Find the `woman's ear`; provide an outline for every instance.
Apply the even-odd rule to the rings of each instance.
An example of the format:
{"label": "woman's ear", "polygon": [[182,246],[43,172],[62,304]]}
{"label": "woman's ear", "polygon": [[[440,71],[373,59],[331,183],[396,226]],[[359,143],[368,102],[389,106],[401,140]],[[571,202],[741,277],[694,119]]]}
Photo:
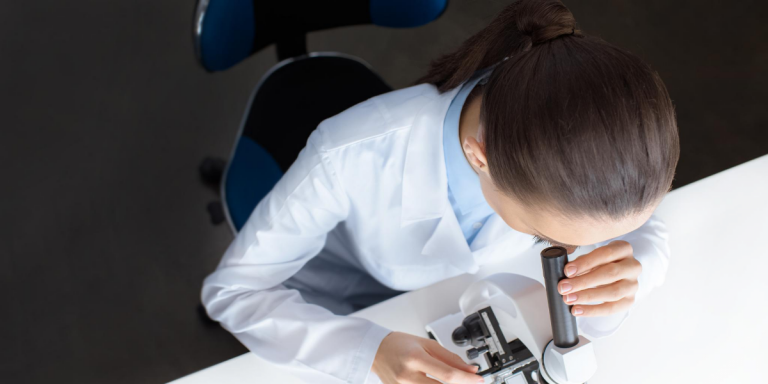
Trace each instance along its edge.
{"label": "woman's ear", "polygon": [[485,146],[483,142],[479,142],[475,137],[467,136],[464,141],[463,148],[465,154],[469,162],[476,171],[489,174],[488,166],[485,151]]}

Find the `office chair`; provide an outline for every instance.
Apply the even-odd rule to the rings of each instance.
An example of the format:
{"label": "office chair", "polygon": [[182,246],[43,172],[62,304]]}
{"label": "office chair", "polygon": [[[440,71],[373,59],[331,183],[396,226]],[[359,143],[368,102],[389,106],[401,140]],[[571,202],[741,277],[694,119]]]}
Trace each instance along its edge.
{"label": "office chair", "polygon": [[343,0],[321,1],[203,0],[198,0],[193,23],[195,54],[202,67],[209,72],[223,71],[241,62],[267,46],[275,43],[279,62],[263,76],[251,95],[229,161],[207,157],[200,166],[200,173],[204,182],[219,191],[223,203],[215,202],[207,204],[212,222],[217,224],[226,220],[235,234],[242,227],[257,204],[271,189],[296,158],[310,134],[321,121],[371,97],[392,90],[363,60],[347,54],[332,52],[307,53],[306,34],[313,31],[352,25],[369,24],[398,28],[414,27],[429,23],[439,17],[447,7],[447,0]]}

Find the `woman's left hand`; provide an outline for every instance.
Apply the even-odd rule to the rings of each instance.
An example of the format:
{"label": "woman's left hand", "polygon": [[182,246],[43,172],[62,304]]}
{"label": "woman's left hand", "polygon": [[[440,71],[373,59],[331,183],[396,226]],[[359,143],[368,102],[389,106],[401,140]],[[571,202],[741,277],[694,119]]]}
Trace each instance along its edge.
{"label": "woman's left hand", "polygon": [[[634,301],[635,294],[638,289],[638,277],[642,270],[641,264],[634,258],[632,246],[627,241],[615,241],[579,257],[565,266],[565,271],[567,278],[559,282],[558,290],[561,294],[565,303],[572,305],[571,312],[574,316],[605,316],[624,311],[630,308]],[[604,302],[601,304],[587,305],[592,302]]]}

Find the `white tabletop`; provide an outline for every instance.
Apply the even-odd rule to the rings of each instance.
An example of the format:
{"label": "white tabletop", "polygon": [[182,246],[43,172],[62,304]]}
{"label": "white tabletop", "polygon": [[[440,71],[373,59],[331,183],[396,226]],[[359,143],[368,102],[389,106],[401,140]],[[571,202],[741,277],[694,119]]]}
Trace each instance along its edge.
{"label": "white tabletop", "polygon": [[[673,191],[667,196],[656,212],[668,225],[672,255],[666,282],[635,308],[629,318],[615,335],[594,341],[599,369],[589,384],[678,383],[747,383],[768,382],[768,371],[762,372],[762,364],[768,363],[768,216],[768,155]],[[499,266],[483,269],[476,275],[464,275],[404,294],[353,314],[391,329],[423,336],[426,324],[448,314],[458,312],[458,297],[470,283],[488,274],[505,270],[525,274],[535,263],[523,263],[519,258]],[[300,382],[248,353],[177,380],[172,384],[224,383],[237,384],[274,382],[291,383]]]}

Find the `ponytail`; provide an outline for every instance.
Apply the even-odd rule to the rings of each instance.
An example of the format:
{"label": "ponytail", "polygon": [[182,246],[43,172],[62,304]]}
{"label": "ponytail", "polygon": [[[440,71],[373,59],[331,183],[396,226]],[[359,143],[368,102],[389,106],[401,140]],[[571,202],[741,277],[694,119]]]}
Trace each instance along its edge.
{"label": "ponytail", "polygon": [[437,86],[441,93],[456,87],[471,77],[475,71],[495,65],[510,56],[529,51],[534,46],[566,35],[581,36],[581,32],[577,29],[575,19],[569,10],[558,0],[521,0],[507,6],[493,19],[489,25],[465,41],[457,51],[445,55],[432,62],[428,73],[417,81],[417,83],[431,83]]}

